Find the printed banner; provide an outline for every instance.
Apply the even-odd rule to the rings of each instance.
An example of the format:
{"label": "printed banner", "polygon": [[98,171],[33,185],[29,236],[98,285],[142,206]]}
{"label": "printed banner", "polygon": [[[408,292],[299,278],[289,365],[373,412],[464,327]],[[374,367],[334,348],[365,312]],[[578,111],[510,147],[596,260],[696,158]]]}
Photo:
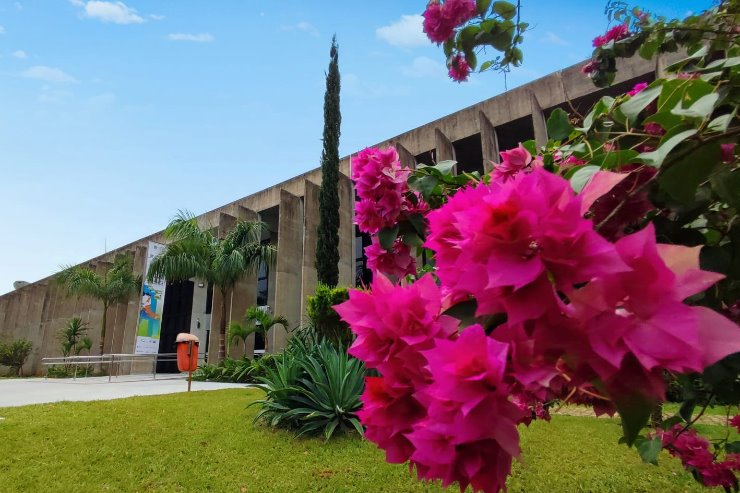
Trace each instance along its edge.
{"label": "printed banner", "polygon": [[146,266],[143,283],[137,329],[137,333],[135,349],[135,354],[154,354],[158,353],[166,284],[166,280],[162,279],[149,283],[146,278],[153,259],[165,249],[165,245],[150,241],[148,245]]}

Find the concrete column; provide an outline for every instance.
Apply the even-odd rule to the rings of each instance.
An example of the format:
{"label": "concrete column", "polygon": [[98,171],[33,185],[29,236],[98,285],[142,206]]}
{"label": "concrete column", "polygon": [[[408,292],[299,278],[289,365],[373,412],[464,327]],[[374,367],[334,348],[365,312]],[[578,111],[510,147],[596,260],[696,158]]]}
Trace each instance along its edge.
{"label": "concrete column", "polygon": [[24,331],[26,324],[28,311],[30,300],[30,290],[31,286],[26,286],[19,291],[19,296],[18,307],[11,334],[13,339],[16,339],[20,337],[25,337]]}
{"label": "concrete column", "polygon": [[534,131],[535,140],[537,147],[545,146],[548,139],[545,115],[536,96],[533,92],[530,92],[531,106],[531,113]]}
{"label": "concrete column", "polygon": [[403,167],[407,167],[412,169],[416,169],[416,160],[414,155],[399,142],[397,141],[393,143],[399,155],[400,162]]}
{"label": "concrete column", "polygon": [[[301,324],[305,323],[307,319],[306,307],[307,297],[313,295],[318,282],[316,264],[316,255],[318,236],[318,229],[320,218],[319,208],[320,206],[320,186],[305,179],[304,206],[304,227],[302,266],[302,288],[300,297],[301,305]],[[340,205],[340,212],[344,208]]]}
{"label": "concrete column", "polygon": [[45,301],[47,296],[47,284],[42,282],[33,284],[29,297],[29,307],[25,332],[26,334],[24,337],[32,342],[33,348],[31,353],[24,368],[24,375],[30,375],[37,374],[41,368],[41,359],[44,336],[41,323]]}
{"label": "concrete column", "polygon": [[339,180],[340,214],[339,237],[339,252],[340,256],[339,265],[339,286],[354,287],[355,278],[354,265],[355,258],[354,249],[355,232],[354,225],[354,199],[355,197],[353,185],[349,177],[340,173]]}
{"label": "concrete column", "polygon": [[6,329],[5,322],[6,314],[8,310],[8,306],[9,296],[5,294],[0,300],[0,335],[4,334]]}
{"label": "concrete column", "polygon": [[[229,321],[241,321],[248,307],[256,305],[257,299],[257,277],[255,272],[247,275],[237,283],[231,295]],[[230,357],[236,358],[240,358],[246,355],[251,359],[254,354],[254,337],[252,334],[247,341],[246,350],[242,343],[231,344],[230,349]],[[242,206],[236,206],[234,213],[239,221],[260,221],[259,213]]]}
{"label": "concrete column", "polygon": [[[225,318],[227,325],[229,320],[230,304],[230,293],[226,293],[225,313],[221,290],[216,286],[213,287],[213,301],[208,363],[217,363],[219,360],[218,355],[220,351],[220,335],[222,322]],[[224,239],[228,233],[235,227],[237,220],[235,216],[220,212],[218,221],[217,232],[218,239]],[[224,344],[228,346],[228,341],[224,339]]]}
{"label": "concrete column", "polygon": [[[303,245],[303,205],[300,198],[286,191],[281,189],[280,194],[276,278],[275,314],[286,316],[291,329],[299,323],[301,314],[302,267]],[[276,326],[268,333],[269,349],[272,353],[285,347],[289,335],[282,327]]]}
{"label": "concrete column", "polygon": [[500,151],[498,143],[498,137],[495,128],[486,115],[481,111],[479,111],[479,119],[481,135],[481,140],[483,160],[483,168],[486,173],[493,171],[493,166],[492,162],[500,162]]}
{"label": "concrete column", "polygon": [[[439,128],[435,128],[436,158],[437,163],[448,160],[454,160],[456,159],[454,147],[449,139]],[[453,169],[453,174],[457,175],[457,165]]]}

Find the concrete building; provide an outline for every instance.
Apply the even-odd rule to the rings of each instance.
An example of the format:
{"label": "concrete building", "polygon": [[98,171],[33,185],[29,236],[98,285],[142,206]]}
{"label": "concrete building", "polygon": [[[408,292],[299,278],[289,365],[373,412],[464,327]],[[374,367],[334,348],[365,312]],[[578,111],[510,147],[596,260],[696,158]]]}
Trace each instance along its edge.
{"label": "concrete building", "polygon": [[[201,352],[208,347],[208,360],[215,361],[218,345],[218,329],[222,317],[238,320],[250,305],[268,305],[274,313],[284,315],[295,327],[300,321],[305,309],[305,298],[314,292],[317,277],[314,262],[317,238],[320,168],[301,175],[198,216],[199,224],[213,228],[222,236],[240,219],[262,219],[270,229],[266,240],[278,246],[276,267],[242,280],[227,303],[226,313],[222,313],[220,295],[198,280],[167,285],[159,352],[172,352],[175,333],[188,330],[201,339]],[[653,80],[656,65],[637,59],[621,62],[616,84],[609,89],[599,90],[581,73],[579,64],[481,102],[377,144],[381,146],[392,144],[398,148],[403,164],[410,166],[450,159],[458,160],[458,171],[489,170],[491,160],[498,160],[498,151],[515,147],[519,142],[534,138],[540,143],[546,142],[545,119],[557,107],[584,113],[603,95],[627,92],[637,82]],[[90,323],[93,348],[97,348],[102,311],[101,303],[91,299],[67,297],[52,276],[23,286],[0,297],[0,339],[27,338],[33,342],[34,350],[24,370],[28,374],[42,372],[41,358],[61,355],[57,333],[70,317],[79,316]],[[353,222],[354,191],[350,180],[350,155],[341,159],[340,202],[340,285],[354,285],[358,276],[366,275],[362,250],[370,241],[356,232]],[[106,346],[111,353],[133,353],[140,302],[136,295],[112,308],[108,312]],[[84,263],[98,270],[108,269],[117,255],[132,255],[136,272],[143,273],[149,241],[164,242],[160,231]],[[289,334],[277,327],[268,335],[271,349],[283,348]],[[239,356],[240,348],[233,348],[232,355]]]}

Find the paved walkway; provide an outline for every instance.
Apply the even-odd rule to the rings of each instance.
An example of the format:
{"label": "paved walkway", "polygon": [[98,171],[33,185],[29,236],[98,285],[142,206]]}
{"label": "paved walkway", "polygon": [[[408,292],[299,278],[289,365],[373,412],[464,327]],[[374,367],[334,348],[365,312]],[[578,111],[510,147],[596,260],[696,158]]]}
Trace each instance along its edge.
{"label": "paved walkway", "polygon": [[[567,405],[556,411],[552,411],[554,415],[561,415],[583,417],[597,417],[591,408],[580,406]],[[699,417],[698,424],[724,425],[726,420],[726,416],[714,415],[705,415]],[[609,419],[615,419],[619,418],[618,412],[613,418],[607,415],[598,416],[598,418]],[[662,418],[666,419],[674,415],[665,412]]]}
{"label": "paved walkway", "polygon": [[[139,376],[135,375],[121,376],[108,383],[108,377],[95,377],[71,379],[32,378],[18,379],[0,379],[0,408],[65,401],[85,401],[117,399],[135,396],[169,394],[187,391],[186,375],[160,375],[155,381],[150,374]],[[192,391],[204,391],[231,388],[245,388],[247,384],[235,384],[215,382],[202,382],[192,381]]]}

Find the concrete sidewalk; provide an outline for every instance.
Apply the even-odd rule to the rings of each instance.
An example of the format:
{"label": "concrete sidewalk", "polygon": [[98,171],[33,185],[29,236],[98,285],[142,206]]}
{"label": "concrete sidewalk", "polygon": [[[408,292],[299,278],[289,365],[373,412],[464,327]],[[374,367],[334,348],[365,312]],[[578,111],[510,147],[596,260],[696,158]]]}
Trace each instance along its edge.
{"label": "concrete sidewalk", "polygon": [[[42,378],[0,379],[0,408],[65,401],[87,401],[116,399],[136,396],[170,394],[187,391],[186,375],[161,375],[155,380],[150,375],[131,375],[114,377],[112,382],[108,383],[108,377],[95,377],[71,379],[46,379]],[[192,391],[203,391],[233,388],[246,388],[248,384],[237,384],[214,382],[202,382],[192,381]]]}

